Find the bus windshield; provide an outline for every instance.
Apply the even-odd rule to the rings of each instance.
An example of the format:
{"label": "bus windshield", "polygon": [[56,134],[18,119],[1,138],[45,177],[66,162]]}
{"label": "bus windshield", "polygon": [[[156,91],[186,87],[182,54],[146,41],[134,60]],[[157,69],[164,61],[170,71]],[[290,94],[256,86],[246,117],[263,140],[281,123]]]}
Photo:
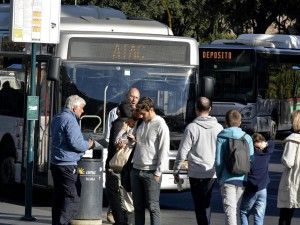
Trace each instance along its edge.
{"label": "bus windshield", "polygon": [[253,51],[241,49],[200,49],[200,61],[199,70],[200,76],[204,77],[213,77],[215,82],[214,93],[212,97],[213,101],[227,101],[242,102],[242,103],[254,101],[255,99],[255,82],[253,70],[253,66],[254,62],[253,57]]}
{"label": "bus windshield", "polygon": [[156,104],[156,109],[158,114],[164,117],[171,131],[180,131],[184,129],[188,119],[193,116],[193,107],[187,107],[187,104],[194,102],[195,78],[195,70],[190,67],[145,66],[129,65],[108,65],[88,63],[77,63],[65,62],[63,69],[63,103],[67,96],[74,94],[78,94],[86,99],[87,103],[85,109],[85,113],[89,115],[97,115],[102,117],[103,113],[104,101],[106,98],[106,114],[124,99],[127,92],[130,87],[137,87],[140,91],[142,96],[147,96],[152,98]]}

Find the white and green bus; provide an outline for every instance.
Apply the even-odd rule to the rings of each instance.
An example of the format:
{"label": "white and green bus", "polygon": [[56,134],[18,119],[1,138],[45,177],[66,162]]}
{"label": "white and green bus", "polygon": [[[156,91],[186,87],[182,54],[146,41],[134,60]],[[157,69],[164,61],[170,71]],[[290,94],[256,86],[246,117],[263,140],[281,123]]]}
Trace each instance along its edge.
{"label": "white and green bus", "polygon": [[[129,19],[121,12],[113,9],[103,9],[93,6],[62,6],[60,30],[60,43],[56,45],[40,45],[37,57],[37,94],[40,98],[39,119],[36,124],[36,130],[34,172],[34,183],[46,185],[51,184],[51,177],[49,171],[49,147],[50,143],[49,128],[52,116],[60,111],[69,95],[77,94],[86,100],[85,114],[81,120],[81,126],[84,133],[103,143],[103,132],[105,128],[106,117],[111,109],[117,106],[123,99],[130,87],[137,87],[140,91],[142,96],[149,96],[155,101],[158,111],[166,121],[169,127],[171,135],[171,146],[168,160],[164,162],[162,189],[172,190],[177,188],[173,181],[173,166],[180,140],[185,127],[194,117],[194,105],[197,94],[197,75],[199,59],[199,52],[197,41],[191,38],[173,36],[172,31],[165,25],[153,20]],[[18,92],[20,102],[16,103],[17,97],[1,89],[0,94],[5,94],[4,100],[7,104],[0,103],[0,138],[1,142],[0,151],[0,164],[1,170],[0,177],[3,182],[23,182],[26,168],[26,144],[25,127],[26,123],[25,102],[28,86],[28,74],[30,70],[30,57],[27,46],[8,43],[7,35],[3,34],[0,55],[0,78],[2,73],[14,80],[19,85],[11,86],[14,92]],[[5,5],[0,5],[1,10],[5,11]],[[107,154],[104,150],[104,161]],[[186,181],[185,188],[189,185]]]}

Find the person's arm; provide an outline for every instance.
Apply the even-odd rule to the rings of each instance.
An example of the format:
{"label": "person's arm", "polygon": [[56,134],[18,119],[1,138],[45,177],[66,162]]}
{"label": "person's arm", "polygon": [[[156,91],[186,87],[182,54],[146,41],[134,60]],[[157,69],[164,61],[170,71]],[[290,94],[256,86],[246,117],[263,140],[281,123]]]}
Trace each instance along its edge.
{"label": "person's arm", "polygon": [[66,136],[68,142],[72,147],[75,151],[82,152],[83,152],[89,149],[90,148],[90,144],[89,141],[85,140],[80,129],[80,127],[78,124],[78,123],[75,118],[69,118],[66,123],[65,130],[64,129],[65,134],[65,138]]}
{"label": "person's arm", "polygon": [[122,138],[124,135],[125,134],[126,134],[128,129],[126,123],[127,122],[123,122],[123,126],[122,127],[118,133],[115,139],[115,144],[119,144],[118,143]]}
{"label": "person's arm", "polygon": [[193,135],[189,129],[189,127],[188,126],[185,130],[183,137],[181,140],[177,154],[173,169],[173,174],[177,175],[179,171],[183,162],[187,159],[187,156],[192,147],[193,142],[192,141],[192,137]]}
{"label": "person's arm", "polygon": [[162,164],[167,158],[170,147],[170,137],[169,130],[168,126],[164,123],[160,128],[158,132],[159,132],[159,137],[158,150],[158,154],[157,167],[155,173],[154,173],[157,178],[158,176],[157,180],[159,180],[162,173]]}
{"label": "person's arm", "polygon": [[118,118],[117,112],[117,108],[113,108],[109,113],[107,119],[106,125],[105,134],[104,136],[107,143],[109,142],[110,134],[112,123],[114,121]]}
{"label": "person's arm", "polygon": [[249,151],[250,157],[250,161],[253,162],[254,160],[254,148],[253,141],[250,135],[247,134],[246,137],[247,135],[247,141],[249,145],[249,147],[250,153]]}
{"label": "person's arm", "polygon": [[270,140],[268,142],[267,151],[270,155],[271,154],[274,152],[275,146],[274,140]]}
{"label": "person's arm", "polygon": [[284,150],[281,161],[282,163],[285,167],[290,168],[294,166],[296,155],[297,149],[299,144],[298,143],[294,143],[290,141],[287,141],[285,145]]}
{"label": "person's arm", "polygon": [[223,140],[223,138],[218,137],[216,143],[216,147],[215,162],[215,166],[217,178],[219,179],[221,178],[224,165],[223,160],[224,162],[224,153],[223,153],[226,149],[224,145],[225,145],[226,141]]}

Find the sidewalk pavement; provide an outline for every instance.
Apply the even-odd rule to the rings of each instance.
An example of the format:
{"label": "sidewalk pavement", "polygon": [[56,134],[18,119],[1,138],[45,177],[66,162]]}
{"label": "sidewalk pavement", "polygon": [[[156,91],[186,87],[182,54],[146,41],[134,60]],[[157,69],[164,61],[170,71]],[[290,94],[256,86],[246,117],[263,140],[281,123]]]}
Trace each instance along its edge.
{"label": "sidewalk pavement", "polygon": [[[0,202],[0,225],[42,225],[51,224],[51,208],[49,207],[32,207],[32,216],[37,220],[33,221],[26,221],[22,220],[22,218],[25,214],[25,207],[22,205],[5,202]],[[107,208],[103,208],[103,219],[102,224],[106,225],[107,224],[111,224],[106,221],[106,216]]]}
{"label": "sidewalk pavement", "polygon": [[[51,207],[32,207],[32,216],[37,220],[32,222],[20,220],[24,215],[25,207],[21,205],[5,202],[0,202],[0,225],[42,225],[51,224]],[[162,209],[161,211],[162,225],[196,225],[196,222],[194,212],[189,210],[168,210]],[[224,225],[224,213],[217,213],[213,212],[212,215],[212,225]],[[274,225],[278,223],[278,216],[266,216],[264,225]],[[103,208],[103,219],[102,224],[105,225],[111,224],[106,221],[106,216],[107,208]],[[295,217],[292,222],[292,225],[300,224],[300,217]],[[149,215],[147,212],[146,219],[146,224],[150,224],[149,219]]]}

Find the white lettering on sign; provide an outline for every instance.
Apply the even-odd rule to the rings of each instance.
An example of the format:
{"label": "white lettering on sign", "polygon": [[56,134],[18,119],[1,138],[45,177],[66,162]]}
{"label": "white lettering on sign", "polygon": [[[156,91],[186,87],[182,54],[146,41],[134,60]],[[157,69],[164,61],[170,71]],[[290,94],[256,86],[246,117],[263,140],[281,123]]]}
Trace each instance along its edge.
{"label": "white lettering on sign", "polygon": [[36,106],[28,106],[28,109],[32,111],[37,111],[38,109],[38,107]]}
{"label": "white lettering on sign", "polygon": [[96,171],[86,171],[86,173],[84,174],[89,175],[96,175]]}

